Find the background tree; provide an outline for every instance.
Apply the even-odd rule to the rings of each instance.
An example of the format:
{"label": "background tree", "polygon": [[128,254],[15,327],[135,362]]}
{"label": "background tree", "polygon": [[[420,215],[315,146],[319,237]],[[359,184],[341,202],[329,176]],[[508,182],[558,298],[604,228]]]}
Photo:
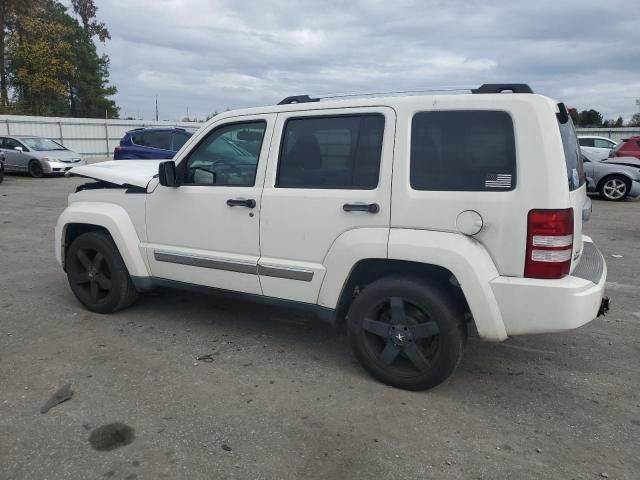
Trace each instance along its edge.
{"label": "background tree", "polygon": [[[54,23],[66,25],[71,30],[67,39],[73,46],[73,60],[76,67],[72,75],[67,77],[69,114],[74,117],[102,117],[107,116],[113,118],[118,116],[119,110],[114,101],[106,97],[114,95],[117,91],[116,87],[108,85],[109,71],[109,58],[105,55],[98,55],[96,47],[84,26],[81,26],[77,20],[67,14],[66,10],[60,3],[50,0],[45,14],[47,19]],[[91,18],[82,21],[92,22]]]}
{"label": "background tree", "polygon": [[104,43],[107,39],[111,39],[110,34],[105,25],[105,24],[96,20],[96,16],[98,8],[95,5],[93,0],[71,0],[72,7],[75,13],[80,17],[84,31],[88,38],[92,38],[93,36],[97,35],[100,41]]}
{"label": "background tree", "polygon": [[[636,112],[632,117],[629,123],[629,126],[638,127],[640,127],[640,112]],[[636,106],[640,108],[640,99],[636,99]]]}
{"label": "background tree", "polygon": [[63,104],[59,101],[65,96],[66,90],[65,78],[73,75],[75,69],[73,61],[73,45],[67,40],[72,31],[65,25],[52,23],[38,17],[24,17],[19,20],[19,30],[12,33],[9,39],[9,51],[11,55],[11,67],[13,71],[13,85],[19,97],[19,101],[27,112],[34,115],[59,114]]}
{"label": "background tree", "polygon": [[581,111],[578,115],[577,121],[577,125],[583,127],[598,127],[602,126],[603,122],[603,117],[601,113],[593,109]]}
{"label": "background tree", "polygon": [[72,6],[78,20],[69,14],[67,8],[58,0],[0,0],[0,87],[0,110],[17,113],[88,117],[117,117],[119,110],[114,101],[108,98],[118,92],[114,86],[109,85],[109,58],[105,55],[99,55],[93,37],[103,42],[110,38],[109,32],[104,24],[96,20],[97,8],[92,0],[73,0]]}
{"label": "background tree", "polygon": [[9,78],[10,74],[9,65],[8,44],[7,40],[10,34],[16,30],[17,26],[17,19],[21,16],[27,15],[33,11],[41,2],[38,0],[0,0],[0,111],[5,110],[9,105]]}

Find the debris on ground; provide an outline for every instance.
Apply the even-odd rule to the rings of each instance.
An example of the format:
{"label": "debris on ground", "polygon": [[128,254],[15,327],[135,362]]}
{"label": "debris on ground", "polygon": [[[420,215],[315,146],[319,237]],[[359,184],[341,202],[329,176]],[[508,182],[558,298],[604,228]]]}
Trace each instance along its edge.
{"label": "debris on ground", "polygon": [[203,361],[207,363],[210,363],[214,361],[213,354],[204,354],[199,356],[198,357],[197,355],[196,360],[201,361]]}
{"label": "debris on ground", "polygon": [[623,255],[615,254],[611,254],[611,257],[614,258],[623,258]]}
{"label": "debris on ground", "polygon": [[44,414],[57,405],[62,403],[68,400],[73,396],[74,392],[71,388],[71,384],[66,384],[56,391],[42,407],[40,410],[40,413]]}
{"label": "debris on ground", "polygon": [[128,445],[133,442],[135,435],[134,429],[124,423],[118,422],[108,424],[95,429],[90,433],[89,440],[93,449],[100,451],[109,451]]}
{"label": "debris on ground", "polygon": [[223,450],[226,451],[232,451],[232,449],[229,445],[225,444],[223,444],[222,447]]}

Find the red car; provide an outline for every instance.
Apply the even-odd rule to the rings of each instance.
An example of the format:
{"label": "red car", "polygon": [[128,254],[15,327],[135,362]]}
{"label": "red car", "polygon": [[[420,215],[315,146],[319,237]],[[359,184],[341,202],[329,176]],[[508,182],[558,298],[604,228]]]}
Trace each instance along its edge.
{"label": "red car", "polygon": [[625,139],[621,142],[610,152],[609,156],[610,158],[617,157],[635,157],[640,159],[640,136],[636,136],[628,139]]}

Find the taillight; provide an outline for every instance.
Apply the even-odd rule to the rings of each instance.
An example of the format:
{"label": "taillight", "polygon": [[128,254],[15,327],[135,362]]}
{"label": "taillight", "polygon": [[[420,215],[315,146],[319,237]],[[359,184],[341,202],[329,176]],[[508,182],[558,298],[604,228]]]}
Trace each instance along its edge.
{"label": "taillight", "polygon": [[524,274],[526,278],[557,279],[569,274],[572,259],[574,223],[573,216],[573,208],[560,210],[553,210],[541,209],[531,210],[528,215],[526,257]]}
{"label": "taillight", "polygon": [[122,151],[123,149],[123,147],[119,145],[117,145],[114,149],[114,153],[118,153]]}

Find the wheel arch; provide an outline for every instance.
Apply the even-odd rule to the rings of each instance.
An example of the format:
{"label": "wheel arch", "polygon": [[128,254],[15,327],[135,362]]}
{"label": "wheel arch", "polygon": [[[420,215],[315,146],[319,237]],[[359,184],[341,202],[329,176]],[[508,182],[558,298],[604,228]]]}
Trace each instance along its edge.
{"label": "wheel arch", "polygon": [[72,204],[62,213],[58,221],[55,234],[56,256],[60,264],[64,267],[65,259],[68,247],[77,236],[92,231],[105,231],[114,242],[129,272],[132,277],[150,277],[149,272],[140,249],[140,241],[132,222],[127,213],[121,206],[105,203],[95,202]]}
{"label": "wheel arch", "polygon": [[359,261],[353,266],[343,286],[336,308],[336,319],[340,322],[344,321],[351,303],[357,294],[368,285],[382,278],[393,276],[400,276],[417,277],[435,282],[441,286],[458,301],[462,302],[462,310],[466,312],[469,308],[466,299],[454,274],[446,268],[438,265],[403,260],[384,258],[367,258]]}
{"label": "wheel arch", "polygon": [[[336,310],[336,320],[343,318],[355,291],[355,286],[368,274],[374,279],[384,275],[408,274],[436,280],[456,295],[472,315],[473,321],[480,337],[486,340],[501,341],[508,338],[499,306],[490,284],[499,274],[492,258],[482,243],[473,238],[456,233],[409,229],[391,228],[387,233],[385,248],[381,248],[378,241],[374,242],[374,228],[359,238],[366,242],[356,247],[352,256],[341,254],[331,261],[326,261],[327,274],[319,297],[319,304]],[[381,238],[384,232],[378,232]]]}
{"label": "wheel arch", "polygon": [[613,177],[622,177],[628,182],[628,186],[630,187],[632,183],[633,180],[630,175],[629,175],[625,172],[612,172],[601,178],[596,186],[596,190],[600,190],[600,189],[605,182]]}

